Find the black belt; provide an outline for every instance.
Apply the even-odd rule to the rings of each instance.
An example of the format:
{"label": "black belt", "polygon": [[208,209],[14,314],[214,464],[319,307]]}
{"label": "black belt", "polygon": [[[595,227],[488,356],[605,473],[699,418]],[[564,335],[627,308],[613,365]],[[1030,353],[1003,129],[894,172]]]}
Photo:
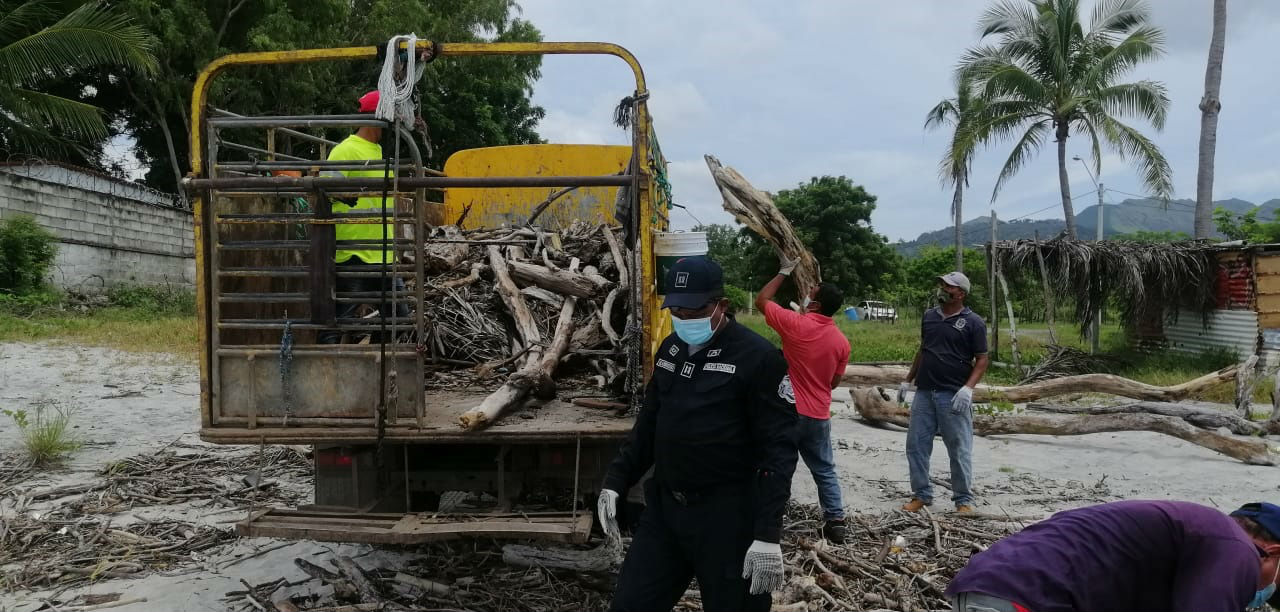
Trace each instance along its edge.
{"label": "black belt", "polygon": [[710,499],[727,495],[741,495],[748,492],[748,485],[744,483],[733,483],[696,489],[676,489],[668,487],[663,487],[676,502],[683,506],[692,506]]}

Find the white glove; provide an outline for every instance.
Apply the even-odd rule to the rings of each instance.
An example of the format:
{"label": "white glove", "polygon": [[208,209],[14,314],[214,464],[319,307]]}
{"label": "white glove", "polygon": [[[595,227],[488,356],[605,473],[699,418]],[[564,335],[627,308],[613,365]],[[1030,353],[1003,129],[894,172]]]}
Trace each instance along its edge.
{"label": "white glove", "polygon": [[778,275],[788,276],[791,275],[799,263],[798,260],[794,260],[787,257],[784,255],[780,254],[778,255],[779,261],[779,266]]}
{"label": "white glove", "polygon": [[914,385],[904,381],[898,386],[897,402],[903,405],[906,401],[906,394],[913,390]]}
{"label": "white glove", "polygon": [[608,489],[603,489],[600,494],[597,505],[598,517],[601,523],[602,530],[610,541],[620,544],[621,540],[620,530],[616,520],[618,492]]}
{"label": "white glove", "polygon": [[958,415],[962,415],[967,413],[972,405],[973,389],[967,386],[962,386],[954,395],[951,407],[951,413]]}
{"label": "white glove", "polygon": [[784,575],[783,559],[780,544],[754,540],[745,554],[743,574],[744,579],[751,578],[750,593],[756,595],[775,591],[781,586]]}

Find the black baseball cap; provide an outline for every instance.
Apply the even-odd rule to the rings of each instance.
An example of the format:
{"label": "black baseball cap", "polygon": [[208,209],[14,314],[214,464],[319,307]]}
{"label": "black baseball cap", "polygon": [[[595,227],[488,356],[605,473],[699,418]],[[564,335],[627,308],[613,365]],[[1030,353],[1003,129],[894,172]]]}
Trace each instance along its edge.
{"label": "black baseball cap", "polygon": [[672,308],[697,309],[701,308],[714,298],[723,297],[723,273],[719,264],[704,256],[693,256],[679,259],[669,268],[665,280],[666,294],[661,308]]}
{"label": "black baseball cap", "polygon": [[1251,518],[1275,539],[1280,541],[1280,506],[1263,502],[1247,503],[1229,515],[1231,516]]}

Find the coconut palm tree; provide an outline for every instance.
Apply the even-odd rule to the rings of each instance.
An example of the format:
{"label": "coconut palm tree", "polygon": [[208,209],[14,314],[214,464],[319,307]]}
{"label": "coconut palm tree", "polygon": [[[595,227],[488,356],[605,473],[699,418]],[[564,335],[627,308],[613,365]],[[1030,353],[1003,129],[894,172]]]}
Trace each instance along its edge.
{"label": "coconut palm tree", "polygon": [[955,270],[963,272],[962,212],[963,192],[968,186],[969,173],[975,150],[975,140],[971,131],[978,103],[972,94],[970,84],[958,79],[956,97],[942,100],[928,112],[924,126],[926,130],[947,126],[951,128],[951,136],[939,165],[939,173],[944,185],[950,185],[954,188],[951,206],[951,214],[954,220],[955,258]]}
{"label": "coconut palm tree", "polygon": [[1213,189],[1218,117],[1221,107],[1219,96],[1220,92],[1225,41],[1226,13],[1226,0],[1214,0],[1212,33],[1205,79],[1205,92],[1199,106],[1202,113],[1197,176],[1197,195],[1194,224],[1194,239],[1208,239],[1213,229]]}
{"label": "coconut palm tree", "polygon": [[1095,5],[1087,32],[1081,25],[1081,0],[1001,0],[988,9],[979,22],[982,38],[995,37],[999,43],[979,46],[967,52],[957,70],[961,78],[972,78],[985,108],[973,131],[987,142],[1018,136],[992,193],[993,201],[1007,180],[1017,173],[1050,137],[1056,142],[1061,196],[1069,238],[1077,237],[1068,179],[1066,146],[1073,129],[1090,138],[1092,162],[1096,172],[1100,171],[1101,142],[1139,167],[1145,188],[1162,199],[1172,195],[1171,168],[1158,147],[1137,129],[1119,120],[1126,115],[1142,119],[1162,130],[1170,104],[1163,83],[1147,80],[1121,84],[1118,79],[1135,67],[1162,54],[1163,32],[1149,23],[1149,11],[1142,0],[1099,0]]}
{"label": "coconut palm tree", "polygon": [[152,39],[146,31],[134,25],[121,13],[101,3],[89,2],[67,12],[61,10],[65,3],[46,0],[0,0],[0,151],[9,155],[47,155],[63,151],[80,143],[107,136],[108,131],[99,109],[89,104],[41,91],[88,68],[116,67],[145,74],[155,69],[155,59],[151,52]]}

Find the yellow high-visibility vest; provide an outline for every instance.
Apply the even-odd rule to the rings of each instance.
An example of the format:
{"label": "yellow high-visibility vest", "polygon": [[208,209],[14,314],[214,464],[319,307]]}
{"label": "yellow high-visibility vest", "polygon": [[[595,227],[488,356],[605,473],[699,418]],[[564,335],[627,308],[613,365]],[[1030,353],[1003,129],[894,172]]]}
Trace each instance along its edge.
{"label": "yellow high-visibility vest", "polygon": [[[366,177],[382,178],[394,176],[394,171],[385,171],[381,146],[352,134],[332,149],[328,157],[330,161],[370,161],[371,170],[345,170],[324,172],[327,176]],[[384,235],[384,225],[376,223],[348,224],[335,224],[335,240],[359,240],[367,242],[382,242]],[[339,247],[335,252],[335,261],[341,263],[354,257],[365,263],[374,264],[384,263],[382,249],[378,247],[370,249],[343,249]],[[336,201],[331,204],[335,215],[357,210],[382,212],[384,207],[381,192],[376,195],[358,198],[355,207]],[[395,261],[394,241],[395,235],[393,223],[386,223],[385,230],[388,242],[387,261]],[[386,215],[393,216],[395,211],[394,196],[389,194],[387,198]]]}

